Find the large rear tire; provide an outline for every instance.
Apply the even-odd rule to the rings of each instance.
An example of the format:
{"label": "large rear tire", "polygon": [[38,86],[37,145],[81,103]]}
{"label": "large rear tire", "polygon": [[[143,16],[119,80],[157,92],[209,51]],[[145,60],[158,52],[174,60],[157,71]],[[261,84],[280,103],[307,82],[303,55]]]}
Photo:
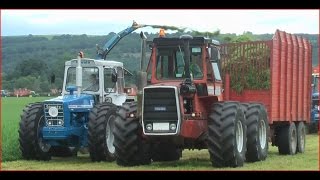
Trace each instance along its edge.
{"label": "large rear tire", "polygon": [[117,164],[121,166],[131,166],[147,164],[151,164],[150,146],[142,137],[142,129],[141,125],[137,116],[137,107],[136,102],[129,102],[131,103],[126,103],[121,107],[117,113],[116,120],[115,119],[114,137],[115,137],[114,141],[116,160]]}
{"label": "large rear tire", "polygon": [[297,152],[304,153],[305,151],[306,135],[306,131],[304,122],[299,122],[297,128]]}
{"label": "large rear tire", "polygon": [[23,112],[21,115],[21,119],[19,125],[19,137],[20,149],[22,153],[22,157],[25,159],[30,160],[34,159],[39,160],[50,160],[51,158],[50,152],[49,152],[51,147],[50,145],[45,143],[42,138],[42,128],[44,127],[45,123],[43,104],[41,103],[33,103],[35,104],[30,104],[26,106],[23,110]]}
{"label": "large rear tire", "polygon": [[269,126],[267,117],[267,113],[265,108],[262,104],[251,103],[248,107],[246,112],[245,113],[246,117],[247,133],[247,145],[246,160],[250,162],[261,161],[266,159],[268,152],[268,144]]}
{"label": "large rear tire", "polygon": [[219,102],[213,104],[208,120],[208,147],[211,161],[213,166],[218,167],[225,167],[227,166],[232,167],[236,167],[243,166],[245,160],[246,146],[246,130],[245,117],[243,111],[238,102]]}
{"label": "large rear tire", "polygon": [[110,162],[115,160],[115,148],[113,144],[114,138],[113,131],[117,108],[114,104],[109,103],[97,104],[89,113],[88,134],[88,140],[89,150],[90,156],[92,161],[108,161]]}
{"label": "large rear tire", "polygon": [[297,150],[297,130],[294,122],[289,123],[291,124],[282,127],[278,129],[278,148],[279,154],[288,154],[292,155],[296,154]]}

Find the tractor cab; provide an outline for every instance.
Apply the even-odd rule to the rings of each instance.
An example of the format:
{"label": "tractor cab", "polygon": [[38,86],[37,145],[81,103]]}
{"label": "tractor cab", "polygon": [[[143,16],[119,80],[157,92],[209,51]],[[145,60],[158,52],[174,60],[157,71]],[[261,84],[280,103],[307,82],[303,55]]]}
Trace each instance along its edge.
{"label": "tractor cab", "polygon": [[[82,82],[81,93],[93,95],[96,103],[108,102],[113,103],[119,106],[126,101],[126,96],[124,93],[124,70],[122,62],[89,59],[87,58],[81,58],[82,74]],[[77,89],[72,90],[72,87],[76,87],[76,75],[77,59],[74,59],[65,63],[65,74],[62,95],[70,95],[70,86],[72,91],[77,92]]]}
{"label": "tractor cab", "polygon": [[[220,73],[220,63],[219,42],[205,37],[193,37],[188,35],[184,35],[179,38],[165,38],[161,37],[153,39],[152,52],[151,58],[147,70],[147,80],[149,85],[162,84],[168,84],[177,86],[178,88],[182,87],[193,89],[196,89],[196,96],[219,96],[220,99],[222,83]],[[189,87],[181,86],[181,84],[193,84]],[[188,43],[188,47],[186,47],[186,43]],[[183,93],[186,94],[193,94],[191,93]]]}

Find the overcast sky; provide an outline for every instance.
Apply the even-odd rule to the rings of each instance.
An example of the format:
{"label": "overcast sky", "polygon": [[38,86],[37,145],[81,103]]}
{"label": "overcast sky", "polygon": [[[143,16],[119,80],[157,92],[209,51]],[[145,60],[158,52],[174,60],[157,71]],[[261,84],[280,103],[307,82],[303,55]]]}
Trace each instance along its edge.
{"label": "overcast sky", "polygon": [[[319,10],[183,10],[179,10],[1,10],[1,35],[5,36],[20,35],[26,35],[30,34],[37,35],[60,34],[76,34],[99,35],[105,35],[111,32],[118,32],[131,25],[134,19],[138,24],[166,25],[187,28],[199,31],[206,31],[213,32],[219,29],[221,34],[230,33],[242,34],[245,30],[258,34],[268,33],[273,34],[277,29],[291,33],[298,33],[319,34]],[[159,29],[143,28],[142,31],[151,32],[157,32]]]}

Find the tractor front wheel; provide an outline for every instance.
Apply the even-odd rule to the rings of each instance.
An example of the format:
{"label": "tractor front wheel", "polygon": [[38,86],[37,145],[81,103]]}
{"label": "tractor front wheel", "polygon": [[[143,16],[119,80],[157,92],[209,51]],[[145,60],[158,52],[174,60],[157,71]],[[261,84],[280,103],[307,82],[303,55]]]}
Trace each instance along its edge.
{"label": "tractor front wheel", "polygon": [[238,102],[219,102],[213,104],[208,120],[208,148],[212,165],[216,167],[236,167],[243,166],[245,160],[246,146],[246,131],[245,116],[243,110]]}
{"label": "tractor front wheel", "polygon": [[21,115],[21,119],[19,125],[19,137],[20,149],[22,153],[22,157],[29,160],[33,159],[40,160],[50,160],[51,158],[50,151],[49,153],[51,146],[42,140],[42,129],[45,125],[44,113],[43,104],[41,103],[34,103],[28,105],[23,109],[23,113]]}
{"label": "tractor front wheel", "polygon": [[135,101],[130,103],[126,103],[121,107],[117,113],[116,120],[115,119],[114,137],[115,137],[114,141],[116,160],[117,164],[121,166],[131,166],[149,164],[151,163],[150,146],[142,137],[142,129],[141,125],[137,116],[137,106]]}
{"label": "tractor front wheel", "polygon": [[99,104],[94,107],[89,114],[88,133],[88,138],[89,150],[90,156],[92,161],[115,161],[115,149],[113,144],[114,136],[112,132],[114,127],[114,122],[117,108],[114,104],[108,103],[102,103],[104,104]]}
{"label": "tractor front wheel", "polygon": [[251,103],[248,107],[246,112],[247,136],[247,145],[246,160],[250,162],[265,160],[267,156],[268,150],[268,144],[269,126],[267,118],[267,113],[265,108],[262,104]]}

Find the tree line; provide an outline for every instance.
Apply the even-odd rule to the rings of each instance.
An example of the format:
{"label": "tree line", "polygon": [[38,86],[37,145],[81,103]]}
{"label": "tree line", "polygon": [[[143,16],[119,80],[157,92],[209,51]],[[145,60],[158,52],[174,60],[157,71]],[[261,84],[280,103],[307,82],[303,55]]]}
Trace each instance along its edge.
{"label": "tree line", "polygon": [[[38,36],[34,35],[20,36],[6,36],[2,37],[2,88],[11,91],[20,88],[27,88],[39,92],[48,92],[52,89],[61,89],[62,87],[64,72],[64,62],[76,58],[79,51],[84,51],[85,57],[92,58],[96,58],[96,43],[102,47],[116,33],[112,32],[105,36],[75,35],[56,35]],[[134,32],[123,38],[111,51],[108,55],[107,59],[123,62],[125,67],[135,74],[139,67],[140,51],[141,43],[139,33]],[[222,43],[231,42],[237,42],[261,40],[268,40],[272,39],[273,34],[266,34],[256,35],[249,32],[245,32],[241,35],[231,34],[222,34],[218,33],[214,38]],[[313,49],[312,53],[313,65],[318,65],[318,35],[308,34],[297,34],[309,39],[312,43]],[[146,33],[148,40],[152,40],[158,34],[150,34]],[[183,34],[179,32],[177,33],[167,34],[168,37],[179,36]],[[50,82],[52,75],[55,75],[55,83]],[[132,77],[129,83],[134,83]]]}

